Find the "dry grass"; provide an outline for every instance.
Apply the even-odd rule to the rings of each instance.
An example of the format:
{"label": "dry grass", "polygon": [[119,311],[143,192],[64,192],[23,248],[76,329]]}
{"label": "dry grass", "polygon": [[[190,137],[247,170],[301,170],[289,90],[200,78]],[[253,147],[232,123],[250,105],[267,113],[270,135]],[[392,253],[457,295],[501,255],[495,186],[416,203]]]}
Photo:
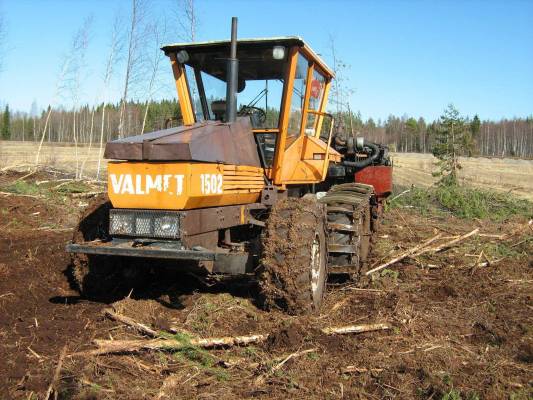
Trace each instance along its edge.
{"label": "dry grass", "polygon": [[[462,168],[459,173],[460,183],[479,188],[495,190],[501,192],[511,192],[517,196],[526,199],[533,200],[533,160],[529,160],[476,157],[477,158],[460,158]],[[394,175],[393,180],[396,185],[405,186],[415,185],[424,187],[430,186],[437,180],[430,173],[435,170],[434,164],[436,160],[431,154],[405,153],[395,153],[393,157],[394,163]]]}
{"label": "dry grass", "polygon": [[[35,157],[38,147],[38,143],[32,142],[4,141],[0,141],[0,168],[4,168],[10,166],[21,166],[23,167],[33,165],[35,161]],[[74,173],[76,166],[76,158],[74,145],[70,143],[43,143],[40,156],[40,164]],[[87,145],[78,146],[78,155],[79,167],[85,160],[84,177],[91,178],[95,177],[97,168],[99,149],[94,144],[90,150]],[[101,175],[105,175],[106,161],[102,160],[102,168]]]}

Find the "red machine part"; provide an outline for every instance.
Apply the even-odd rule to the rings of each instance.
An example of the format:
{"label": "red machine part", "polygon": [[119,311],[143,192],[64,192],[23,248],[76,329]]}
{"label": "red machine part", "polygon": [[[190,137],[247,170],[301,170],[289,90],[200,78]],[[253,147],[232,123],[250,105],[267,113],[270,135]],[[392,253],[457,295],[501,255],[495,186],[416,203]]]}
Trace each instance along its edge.
{"label": "red machine part", "polygon": [[378,166],[368,166],[355,173],[355,182],[360,183],[368,184],[373,186],[379,203],[392,193],[392,166],[376,165]]}

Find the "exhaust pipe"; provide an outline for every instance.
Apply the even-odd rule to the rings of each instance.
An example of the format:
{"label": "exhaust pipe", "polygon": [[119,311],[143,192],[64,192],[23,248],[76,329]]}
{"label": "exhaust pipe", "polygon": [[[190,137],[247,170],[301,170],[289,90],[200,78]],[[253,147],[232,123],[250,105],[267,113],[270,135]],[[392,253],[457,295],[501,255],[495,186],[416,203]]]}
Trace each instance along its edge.
{"label": "exhaust pipe", "polygon": [[238,68],[237,49],[237,17],[232,17],[231,36],[230,58],[227,61],[227,80],[226,103],[226,122],[230,123],[236,121],[237,103]]}

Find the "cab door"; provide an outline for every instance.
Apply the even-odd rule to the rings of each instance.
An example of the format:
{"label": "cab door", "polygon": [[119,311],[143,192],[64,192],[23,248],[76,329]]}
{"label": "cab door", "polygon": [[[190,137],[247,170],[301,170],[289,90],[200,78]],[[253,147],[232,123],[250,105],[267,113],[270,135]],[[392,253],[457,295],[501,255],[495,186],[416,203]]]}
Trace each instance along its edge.
{"label": "cab door", "polygon": [[[331,134],[333,126],[332,116],[326,113],[325,110],[331,79],[320,69],[319,65],[298,48],[293,48],[287,74],[285,90],[282,102],[283,110],[280,123],[280,131],[277,143],[272,176],[275,184],[281,185],[290,184],[315,183],[324,181],[329,161],[340,161],[340,154],[330,147]],[[331,119],[329,132],[321,134],[324,118]]]}

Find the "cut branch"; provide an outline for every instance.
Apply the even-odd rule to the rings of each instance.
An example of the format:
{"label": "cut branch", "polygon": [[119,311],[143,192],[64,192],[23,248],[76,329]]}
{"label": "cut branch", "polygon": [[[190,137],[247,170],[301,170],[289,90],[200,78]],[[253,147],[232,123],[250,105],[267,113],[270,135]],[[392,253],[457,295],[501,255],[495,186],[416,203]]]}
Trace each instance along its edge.
{"label": "cut branch", "polygon": [[[211,338],[192,338],[188,340],[179,340],[172,338],[157,338],[149,340],[142,339],[136,340],[103,340],[97,339],[93,342],[100,348],[81,352],[74,353],[69,356],[93,356],[114,353],[126,353],[137,352],[141,350],[178,350],[192,346],[204,348],[209,348],[239,346],[244,346],[255,343],[263,342],[268,338],[269,334],[256,334],[254,335],[229,337]],[[326,335],[358,333],[390,329],[392,328],[389,324],[381,323],[374,324],[352,325],[340,327],[333,327],[325,328],[321,330]],[[118,321],[136,326],[140,330],[148,327],[141,328],[138,323],[126,317],[120,316],[120,319],[115,319]],[[155,332],[148,328],[145,332]],[[113,313],[115,318],[118,314]]]}
{"label": "cut branch", "polygon": [[383,371],[383,369],[381,368],[362,368],[354,366],[347,366],[341,369],[342,374],[343,373],[364,373],[368,372],[373,373],[378,373]]}
{"label": "cut branch", "polygon": [[155,338],[159,336],[158,332],[141,323],[137,322],[131,318],[116,313],[110,309],[104,309],[104,315],[113,320],[120,322],[133,328],[139,332],[150,337]]}
{"label": "cut branch", "polygon": [[255,385],[259,385],[263,384],[267,376],[268,376],[274,373],[278,370],[282,368],[284,364],[285,364],[291,359],[296,358],[309,353],[317,351],[317,348],[312,348],[305,350],[296,352],[291,354],[286,357],[280,362],[272,367],[267,373],[259,376],[254,381]]}
{"label": "cut branch", "polygon": [[52,392],[55,388],[59,379],[60,372],[62,367],[63,361],[66,355],[67,347],[65,344],[59,356],[58,362],[54,373],[53,378],[47,390],[46,394],[44,398],[46,400],[50,399]]}
{"label": "cut branch", "polygon": [[419,255],[427,252],[431,252],[436,253],[441,251],[447,248],[451,247],[459,242],[464,240],[478,233],[479,232],[479,228],[477,228],[472,231],[466,234],[460,236],[450,241],[435,247],[422,251],[416,255]]}
{"label": "cut branch", "polygon": [[375,324],[369,324],[353,325],[338,327],[331,327],[323,328],[321,331],[327,335],[342,334],[360,333],[381,330],[387,330],[393,328],[389,324],[381,323],[377,323]]}
{"label": "cut branch", "polygon": [[365,273],[367,276],[394,264],[408,257],[415,257],[429,252],[436,253],[453,246],[458,243],[472,236],[477,234],[479,232],[479,228],[477,228],[472,231],[463,235],[456,237],[449,241],[434,247],[429,247],[430,244],[437,240],[441,238],[441,234],[439,234],[417,246],[416,246],[401,254],[395,258],[370,270]]}
{"label": "cut branch", "polygon": [[428,245],[441,238],[442,234],[439,234],[417,246],[414,247],[408,250],[391,260],[372,269],[366,272],[365,275],[370,275],[385,268],[398,262],[418,252],[422,249],[426,248]]}

